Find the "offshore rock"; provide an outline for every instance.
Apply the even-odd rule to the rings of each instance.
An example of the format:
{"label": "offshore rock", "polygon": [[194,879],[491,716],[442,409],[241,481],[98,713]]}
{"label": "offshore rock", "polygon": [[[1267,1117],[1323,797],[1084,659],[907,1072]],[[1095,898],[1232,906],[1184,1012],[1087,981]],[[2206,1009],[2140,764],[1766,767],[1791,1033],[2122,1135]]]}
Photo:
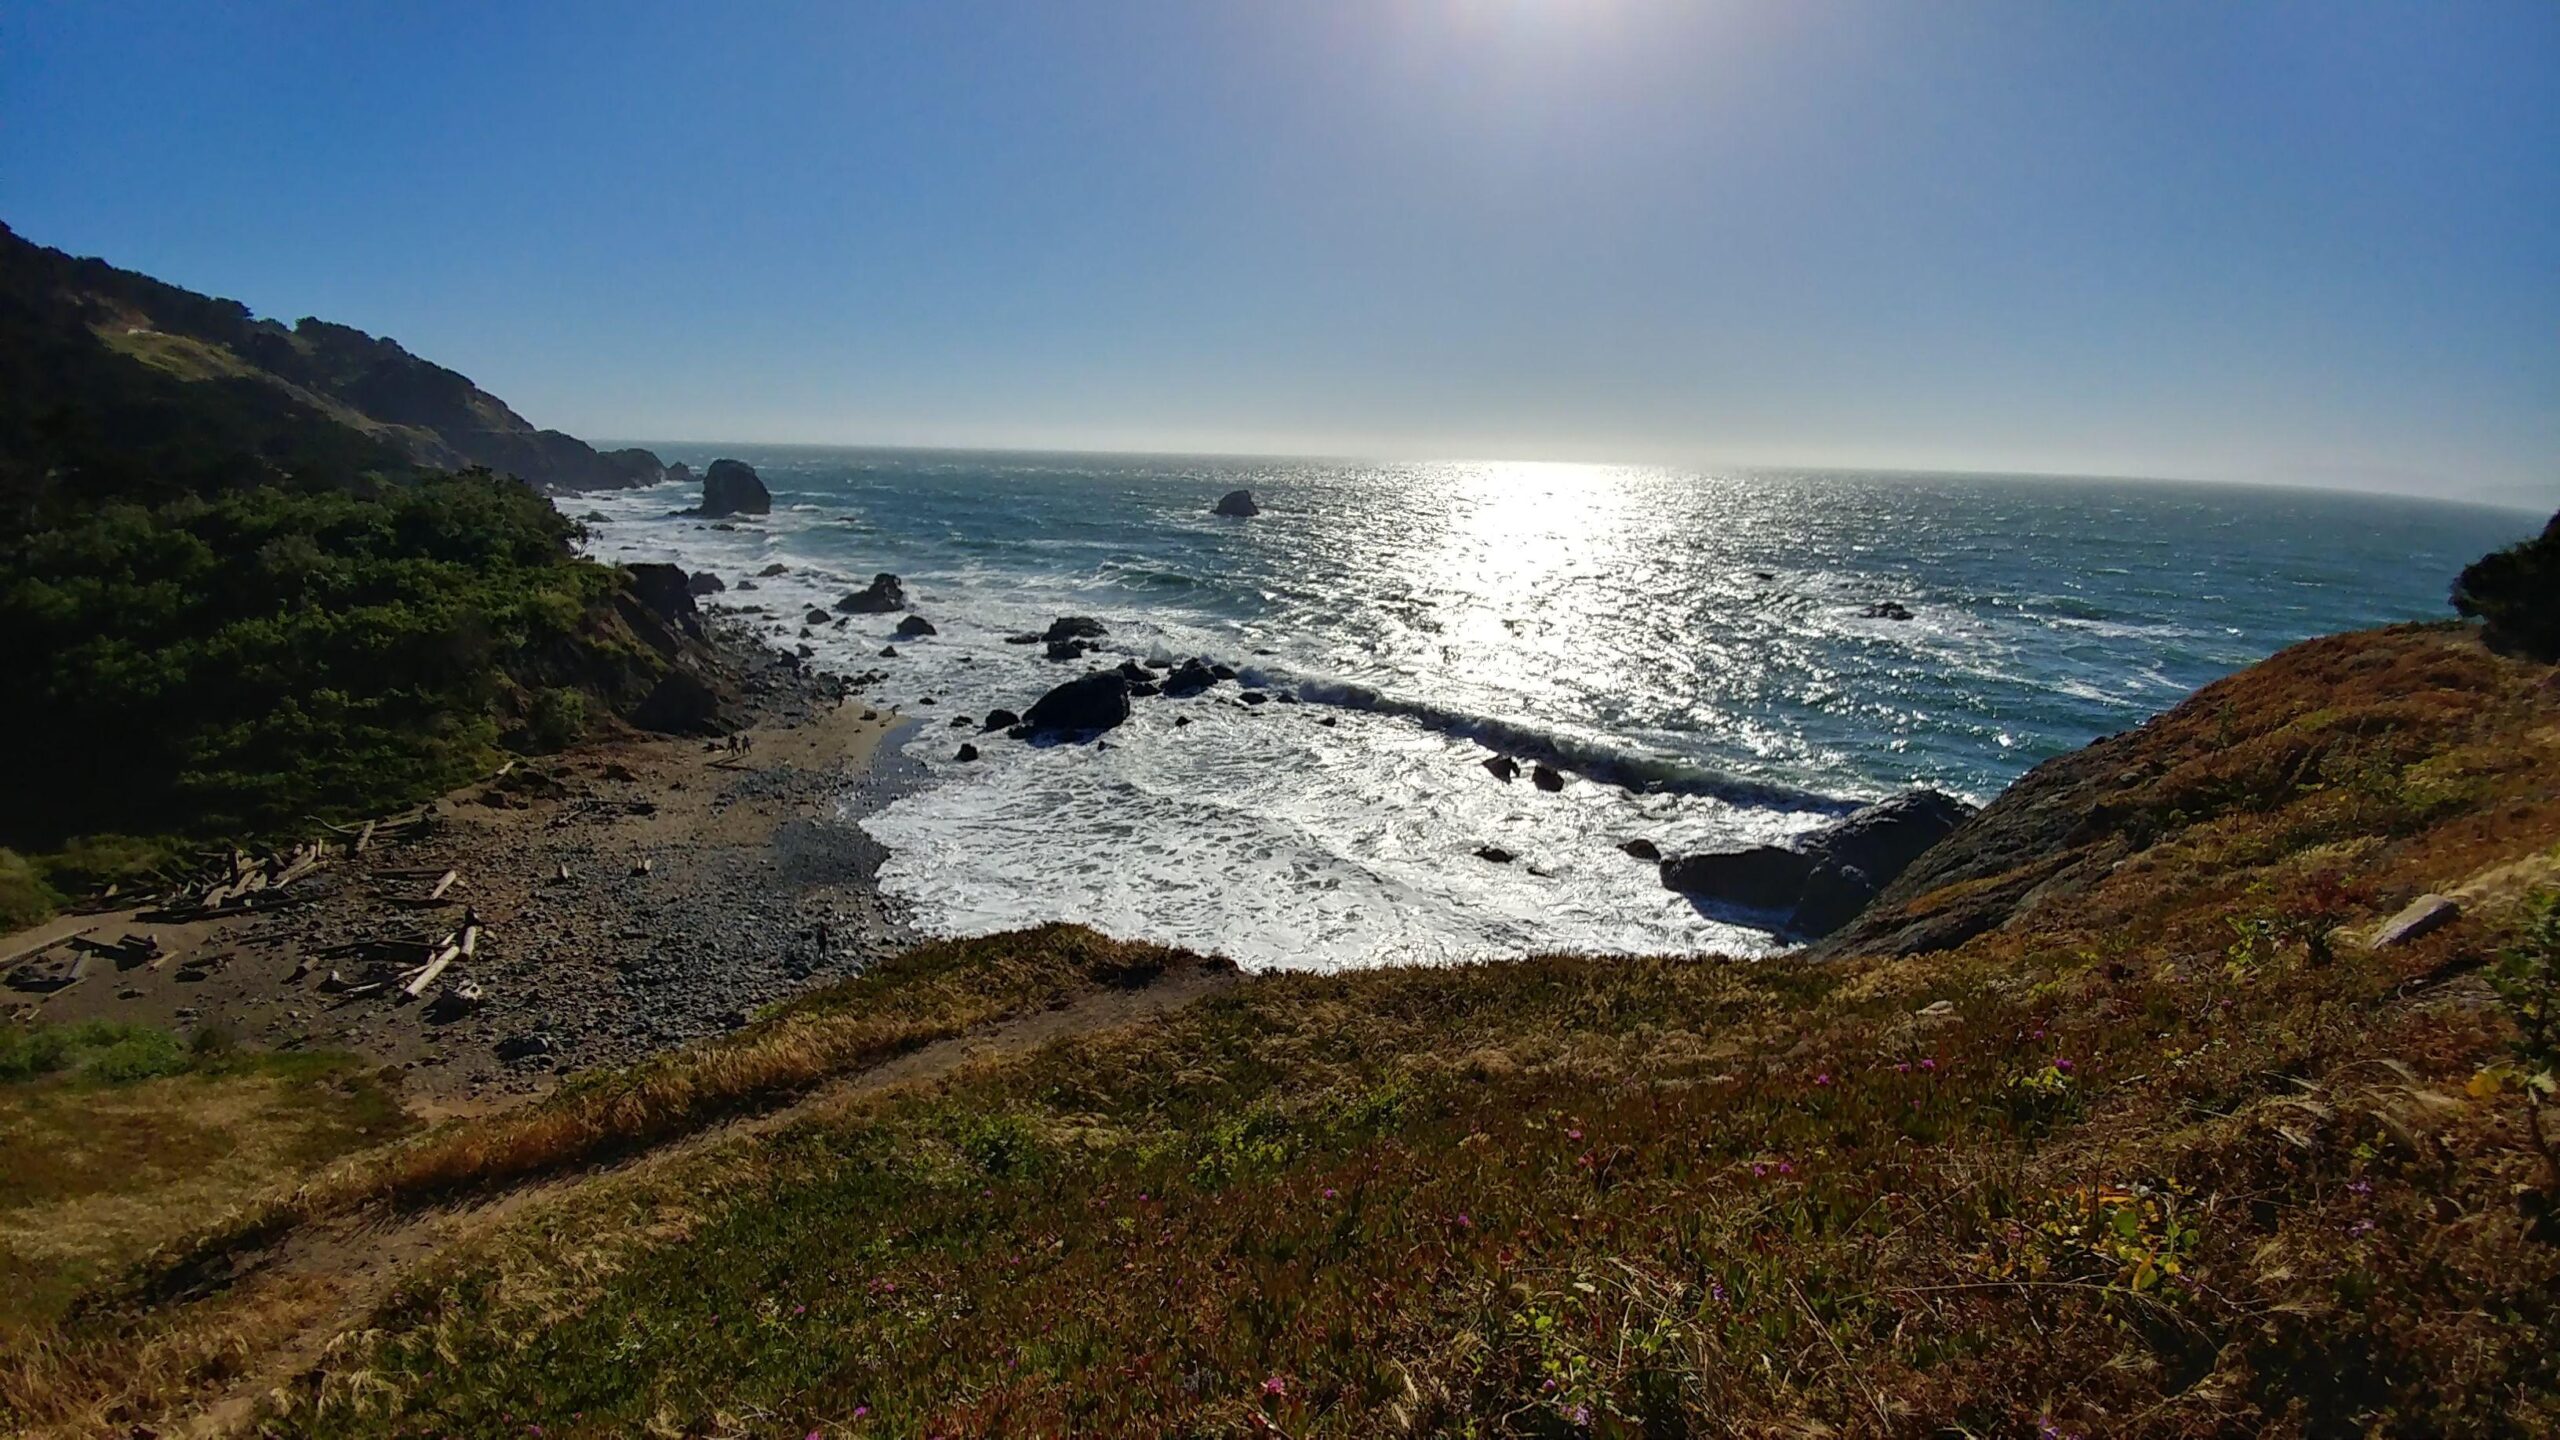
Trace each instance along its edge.
{"label": "offshore rock", "polygon": [[1260,508],[1256,503],[1249,489],[1236,489],[1222,496],[1213,508],[1213,513],[1220,516],[1247,518],[1260,514]]}
{"label": "offshore rock", "polygon": [[703,502],[695,513],[705,518],[717,518],[740,514],[768,514],[771,508],[771,495],[753,468],[735,459],[716,459],[704,474]]}
{"label": "offshore rock", "polygon": [[907,608],[907,602],[899,576],[880,571],[865,589],[847,595],[836,602],[834,608],[841,613],[887,613]]}

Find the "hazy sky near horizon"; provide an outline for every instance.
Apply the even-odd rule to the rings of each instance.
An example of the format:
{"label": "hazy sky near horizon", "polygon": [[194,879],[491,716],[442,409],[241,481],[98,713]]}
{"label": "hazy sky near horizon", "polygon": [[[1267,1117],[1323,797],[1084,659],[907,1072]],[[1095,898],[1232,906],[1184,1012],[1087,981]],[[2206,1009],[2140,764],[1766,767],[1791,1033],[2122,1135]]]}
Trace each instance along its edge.
{"label": "hazy sky near horizon", "polygon": [[293,317],[311,313],[381,332],[470,375],[538,423],[603,437],[2027,470],[2335,484],[2532,504],[2560,502],[2560,4],[2515,3],[1658,3],[1654,0],[945,3],[143,4],[22,0],[0,11],[0,216],[26,236]]}

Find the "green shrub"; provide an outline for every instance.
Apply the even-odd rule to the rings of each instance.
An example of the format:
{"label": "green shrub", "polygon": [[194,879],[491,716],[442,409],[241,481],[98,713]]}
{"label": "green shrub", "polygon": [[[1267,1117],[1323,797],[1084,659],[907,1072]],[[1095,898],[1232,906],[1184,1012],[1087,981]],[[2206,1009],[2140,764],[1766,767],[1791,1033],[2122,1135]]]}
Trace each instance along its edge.
{"label": "green shrub", "polygon": [[[0,668],[13,677],[13,704],[0,708],[0,748],[42,761],[16,776],[0,839],[32,851],[101,832],[225,837],[299,824],[310,813],[362,813],[397,807],[454,785],[486,765],[498,733],[490,712],[507,672],[611,584],[610,573],[570,553],[567,523],[545,499],[514,481],[475,472],[405,484],[365,483],[320,492],[273,485],[177,497],[152,506],[107,502],[44,527],[0,534]],[[113,867],[82,862],[78,884],[105,878]],[[561,734],[571,707],[552,701],[552,733]]]}
{"label": "green shrub", "polygon": [[60,899],[32,864],[13,850],[0,848],[0,934],[40,923],[54,914]]}
{"label": "green shrub", "polygon": [[529,706],[526,731],[536,749],[543,752],[555,752],[568,747],[584,736],[587,723],[587,710],[585,696],[574,690],[555,688],[539,691]]}
{"label": "green shrub", "polygon": [[95,1020],[69,1025],[13,1025],[0,1028],[0,1081],[23,1081],[71,1069],[84,1079],[112,1085],[181,1073],[193,1063],[188,1049],[168,1032],[140,1024]]}
{"label": "green shrub", "polygon": [[137,1026],[125,1028],[127,1032],[96,1050],[80,1067],[80,1073],[86,1078],[109,1084],[122,1084],[181,1073],[190,1067],[190,1056],[177,1040],[166,1032]]}
{"label": "green shrub", "polygon": [[2484,621],[2484,636],[2494,645],[2515,650],[2544,661],[2560,660],[2560,587],[2560,514],[2556,512],[2539,537],[2487,555],[2463,569],[2453,588],[2450,601],[2457,613]]}

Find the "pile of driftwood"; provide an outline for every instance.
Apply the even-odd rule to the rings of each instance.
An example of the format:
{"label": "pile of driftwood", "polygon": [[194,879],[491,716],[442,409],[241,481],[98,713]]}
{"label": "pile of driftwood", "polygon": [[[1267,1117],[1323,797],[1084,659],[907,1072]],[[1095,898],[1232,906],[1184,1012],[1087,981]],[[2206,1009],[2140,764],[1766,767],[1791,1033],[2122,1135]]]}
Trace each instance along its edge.
{"label": "pile of driftwood", "polygon": [[[484,998],[478,985],[452,968],[475,959],[485,928],[475,913],[467,911],[457,927],[421,938],[361,940],[313,952],[321,961],[337,960],[341,963],[328,969],[318,988],[346,1003],[375,995],[403,1004],[421,999],[444,982],[425,1012],[429,1020],[440,1022],[456,1018],[477,1008]],[[314,966],[307,958],[287,980],[301,980]],[[451,884],[455,873],[446,871],[437,892]]]}
{"label": "pile of driftwood", "polygon": [[148,908],[137,917],[153,923],[182,923],[284,908],[313,898],[309,892],[288,892],[288,888],[342,855],[363,853],[377,843],[418,838],[433,822],[432,812],[424,808],[395,817],[349,826],[321,823],[331,834],[257,858],[237,848],[211,856],[212,866],[195,880],[144,902]]}

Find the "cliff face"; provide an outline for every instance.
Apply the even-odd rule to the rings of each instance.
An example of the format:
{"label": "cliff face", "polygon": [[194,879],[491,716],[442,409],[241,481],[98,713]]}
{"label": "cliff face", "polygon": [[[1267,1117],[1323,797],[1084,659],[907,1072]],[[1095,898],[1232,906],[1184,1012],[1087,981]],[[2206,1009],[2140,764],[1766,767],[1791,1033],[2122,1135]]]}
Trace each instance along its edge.
{"label": "cliff face", "polygon": [[[42,332],[57,351],[89,342],[183,383],[268,391],[265,403],[285,413],[351,430],[412,467],[443,470],[482,466],[550,490],[612,488],[654,483],[664,475],[659,458],[642,449],[603,454],[563,431],[539,429],[460,373],[420,358],[392,340],[310,317],[290,326],[257,317],[239,302],[205,296],[93,259],[77,258],[31,243],[0,226],[0,284],[11,301],[6,319],[11,332]],[[39,373],[26,381],[44,387]]]}
{"label": "cliff face", "polygon": [[[2560,688],[2548,666],[2493,653],[2468,626],[2436,624],[2313,639],[2212,685],[2144,725],[2040,765],[1901,874],[1853,923],[1818,946],[1817,955],[1912,955],[1951,949],[1988,934],[2103,937],[2159,905],[2165,876],[2254,884],[2266,855],[2293,854],[2356,837],[2357,853],[2335,856],[2339,874],[2371,876],[2389,851],[2547,761]],[[2449,843],[2440,833],[2427,842],[2454,884],[2464,863],[2504,852]]]}

